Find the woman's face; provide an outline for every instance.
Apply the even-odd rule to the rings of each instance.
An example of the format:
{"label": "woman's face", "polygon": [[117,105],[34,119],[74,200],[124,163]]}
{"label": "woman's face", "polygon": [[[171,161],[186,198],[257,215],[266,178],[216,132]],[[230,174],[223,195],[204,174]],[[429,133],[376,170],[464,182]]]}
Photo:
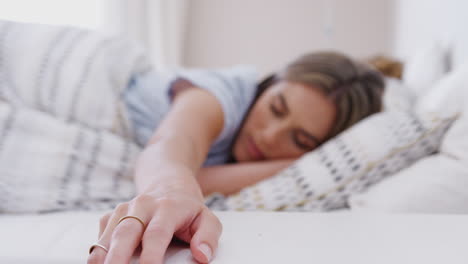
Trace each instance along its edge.
{"label": "woman's face", "polygon": [[336,115],[336,109],[334,103],[321,92],[318,87],[307,86],[299,83],[284,81],[279,81],[267,89],[256,102],[241,129],[233,147],[233,154],[235,159],[240,162],[277,159],[286,159],[297,158],[303,154],[315,148],[324,141],[333,126]]}

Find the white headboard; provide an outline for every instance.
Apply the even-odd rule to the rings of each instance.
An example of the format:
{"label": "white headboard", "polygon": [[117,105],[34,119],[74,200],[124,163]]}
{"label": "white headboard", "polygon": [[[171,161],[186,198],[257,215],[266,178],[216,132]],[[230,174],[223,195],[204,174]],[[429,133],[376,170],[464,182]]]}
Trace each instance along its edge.
{"label": "white headboard", "polygon": [[453,69],[464,63],[468,63],[468,1],[464,0],[395,0],[395,15],[396,22],[394,34],[395,37],[394,48],[395,55],[403,59],[407,58],[419,48],[424,47],[424,43],[428,41],[438,41],[449,48],[451,52],[451,64]]}

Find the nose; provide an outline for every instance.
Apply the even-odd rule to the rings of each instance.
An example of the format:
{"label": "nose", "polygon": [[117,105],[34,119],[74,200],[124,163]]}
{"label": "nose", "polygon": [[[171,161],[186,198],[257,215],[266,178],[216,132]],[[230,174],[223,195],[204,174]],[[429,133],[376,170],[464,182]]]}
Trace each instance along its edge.
{"label": "nose", "polygon": [[275,122],[271,124],[268,125],[264,130],[262,134],[264,144],[272,148],[276,147],[280,142],[281,138],[284,138],[284,136],[288,126],[287,122],[285,120],[280,122]]}

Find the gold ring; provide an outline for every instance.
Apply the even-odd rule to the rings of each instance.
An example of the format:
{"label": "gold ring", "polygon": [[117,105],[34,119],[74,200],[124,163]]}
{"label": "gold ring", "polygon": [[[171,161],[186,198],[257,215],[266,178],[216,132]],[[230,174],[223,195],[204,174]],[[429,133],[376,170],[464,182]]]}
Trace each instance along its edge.
{"label": "gold ring", "polygon": [[105,246],[104,246],[98,243],[94,243],[93,246],[92,244],[89,250],[89,253],[90,255],[95,247],[99,247],[105,251],[107,254],[108,250]]}
{"label": "gold ring", "polygon": [[142,224],[144,230],[146,228],[146,224],[138,217],[134,216],[125,216],[121,218],[120,218],[117,224],[117,225],[124,220],[128,218],[132,218],[137,220],[138,221]]}

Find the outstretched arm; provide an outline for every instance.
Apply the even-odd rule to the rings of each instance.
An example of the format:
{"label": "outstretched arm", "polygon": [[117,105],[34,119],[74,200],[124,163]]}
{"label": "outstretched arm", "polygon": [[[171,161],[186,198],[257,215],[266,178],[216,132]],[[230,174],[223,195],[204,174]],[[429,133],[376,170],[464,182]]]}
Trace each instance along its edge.
{"label": "outstretched arm", "polygon": [[119,204],[111,214],[104,216],[101,220],[101,229],[98,243],[105,248],[98,247],[92,251],[88,259],[88,264],[95,264],[112,263],[119,264],[128,263],[135,249],[141,244],[142,248],[140,263],[163,263],[165,250],[174,236],[189,243],[194,257],[198,262],[205,263],[209,262],[217,248],[219,238],[221,234],[222,226],[218,218],[205,206],[202,192],[196,179],[196,174],[204,160],[211,144],[219,134],[223,126],[223,116],[221,106],[213,95],[203,89],[192,88],[179,92],[170,111],[158,128],[147,146],[138,157],[135,172],[135,182],[138,195],[130,201]]}
{"label": "outstretched arm", "polygon": [[270,177],[289,166],[294,160],[290,159],[288,160],[276,160],[256,162],[250,162],[208,167],[200,169],[196,176],[201,189],[205,196],[214,192],[218,192],[225,195],[228,195],[239,192],[243,188],[252,185],[260,181]]}

